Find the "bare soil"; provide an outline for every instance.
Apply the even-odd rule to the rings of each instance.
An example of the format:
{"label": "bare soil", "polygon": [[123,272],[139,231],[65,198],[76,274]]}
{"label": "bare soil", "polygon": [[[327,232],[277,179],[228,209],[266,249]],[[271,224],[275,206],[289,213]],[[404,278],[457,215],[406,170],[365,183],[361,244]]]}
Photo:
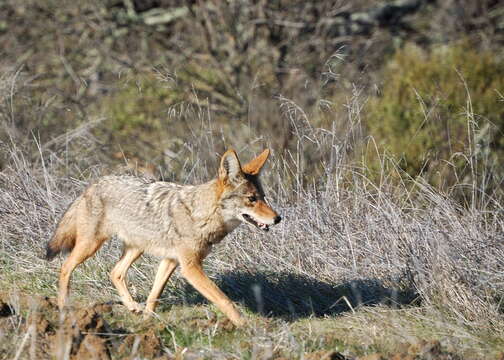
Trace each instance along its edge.
{"label": "bare soil", "polygon": [[[68,354],[71,359],[91,359],[104,360],[113,358],[130,358],[139,357],[152,359],[157,358],[163,358],[162,344],[156,333],[155,329],[150,329],[141,334],[134,334],[125,329],[112,327],[105,319],[105,315],[113,315],[114,305],[108,304],[98,304],[88,307],[71,309],[62,314],[60,314],[53,300],[46,298],[33,298],[21,297],[16,305],[10,303],[4,299],[0,298],[0,331],[6,337],[16,332],[26,337],[27,341],[22,342],[15,351],[26,351],[26,353],[35,354],[37,359],[63,358]],[[19,308],[30,308],[29,314],[17,313]],[[16,328],[17,324],[21,324],[21,332]],[[23,346],[27,349],[18,349]]]}

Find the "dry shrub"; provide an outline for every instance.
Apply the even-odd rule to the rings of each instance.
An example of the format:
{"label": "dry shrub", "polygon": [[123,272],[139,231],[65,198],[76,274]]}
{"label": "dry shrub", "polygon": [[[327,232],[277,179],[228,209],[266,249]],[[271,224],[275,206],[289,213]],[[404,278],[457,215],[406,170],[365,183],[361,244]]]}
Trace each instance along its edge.
{"label": "dry shrub", "polygon": [[[276,316],[299,317],[313,313],[319,315],[340,313],[351,307],[380,304],[420,304],[434,309],[447,318],[478,328],[490,320],[497,326],[503,322],[500,306],[504,280],[504,246],[502,240],[504,225],[499,199],[493,198],[466,208],[419,178],[398,184],[392,175],[384,171],[379,185],[366,178],[366,168],[350,166],[341,140],[333,133],[310,128],[310,117],[304,116],[296,134],[297,151],[274,155],[264,177],[269,197],[286,220],[268,234],[259,234],[244,226],[228,237],[208,260],[207,268],[234,297],[253,309]],[[60,214],[85,185],[100,174],[100,166],[82,169],[78,177],[76,171],[67,169],[75,163],[86,165],[77,154],[64,151],[65,141],[48,151],[41,146],[39,159],[25,155],[26,150],[12,144],[2,147],[7,166],[0,174],[0,239],[4,281],[36,291],[54,295],[56,264],[47,267],[45,260],[39,258]],[[120,250],[119,243],[114,240],[99,253],[96,258],[76,271],[76,289],[100,288],[104,298],[115,296],[106,275]],[[208,152],[208,140],[196,138],[185,150],[192,152],[183,168],[184,181],[196,182],[211,178],[215,172],[218,157]],[[155,265],[143,262],[130,272],[131,281],[141,299],[147,294]],[[317,180],[305,181],[305,154],[309,150],[323,171]],[[168,302],[178,302],[187,298],[199,301],[177,280],[175,291],[166,293]],[[76,137],[73,146],[84,141],[83,137]],[[251,151],[242,151],[242,157],[251,157]],[[393,163],[388,167],[400,171]]]}

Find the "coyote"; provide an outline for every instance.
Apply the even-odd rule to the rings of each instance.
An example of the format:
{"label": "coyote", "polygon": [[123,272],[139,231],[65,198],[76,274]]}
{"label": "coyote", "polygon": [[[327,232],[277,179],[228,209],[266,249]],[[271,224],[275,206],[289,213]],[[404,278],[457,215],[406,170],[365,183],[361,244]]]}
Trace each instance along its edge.
{"label": "coyote", "polygon": [[[184,185],[125,176],[106,176],[89,186],[70,206],[61,219],[53,236],[47,245],[47,259],[50,260],[63,251],[71,251],[62,266],[59,279],[58,305],[61,310],[65,306],[68,293],[71,273],[76,267],[94,254],[114,234],[124,242],[123,255],[111,271],[110,277],[120,296],[123,304],[133,312],[153,313],[160,295],[173,271],[180,265],[182,274],[193,287],[214,304],[237,326],[244,324],[244,319],[233,303],[203,272],[202,263],[214,244],[219,242],[242,222],[249,224],[263,231],[268,231],[270,226],[279,223],[281,218],[266,202],[258,176],[270,153],[268,149],[242,167],[235,150],[229,150],[222,155],[217,178],[201,185]],[[145,309],[132,298],[126,286],[126,275],[129,267],[145,252],[162,258],[150,293],[147,299]]]}

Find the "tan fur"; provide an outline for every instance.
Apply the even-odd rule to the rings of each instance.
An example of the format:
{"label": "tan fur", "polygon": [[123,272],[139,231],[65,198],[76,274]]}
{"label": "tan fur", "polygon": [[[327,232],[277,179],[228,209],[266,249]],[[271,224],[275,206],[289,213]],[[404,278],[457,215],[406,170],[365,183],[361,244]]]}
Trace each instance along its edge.
{"label": "tan fur", "polygon": [[[213,303],[237,325],[243,324],[244,320],[232,302],[203,272],[202,263],[214,244],[219,242],[243,221],[264,230],[280,221],[280,217],[264,200],[264,194],[257,177],[269,154],[269,150],[265,150],[261,155],[242,167],[235,152],[229,149],[222,157],[218,178],[197,186],[160,182],[132,177],[104,177],[88,187],[81,196],[77,198],[64,215],[47,247],[47,257],[50,259],[62,251],[72,251],[61,267],[58,301],[59,307],[63,309],[67,300],[71,272],[80,264],[93,255],[105,241],[116,235],[124,242],[124,254],[111,271],[110,277],[125,306],[132,311],[153,312],[166,283],[176,267],[180,265],[182,274],[192,286]],[[129,266],[144,253],[148,253],[162,258],[145,309],[133,300],[127,288],[126,277]]]}

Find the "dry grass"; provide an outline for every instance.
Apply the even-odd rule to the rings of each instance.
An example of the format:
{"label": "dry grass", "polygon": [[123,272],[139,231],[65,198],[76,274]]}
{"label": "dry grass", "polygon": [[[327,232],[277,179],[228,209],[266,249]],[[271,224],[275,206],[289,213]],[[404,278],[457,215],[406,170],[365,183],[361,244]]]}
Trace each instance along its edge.
{"label": "dry grass", "polygon": [[[359,127],[361,105],[357,95],[350,99],[346,134],[311,128],[309,116],[288,99],[282,99],[279,106],[293,126],[298,145],[296,152],[274,155],[265,174],[266,192],[285,220],[265,236],[243,225],[218,246],[206,262],[208,272],[232,299],[239,302],[251,319],[251,325],[244,330],[228,332],[214,328],[201,328],[187,320],[200,316],[211,320],[213,316],[204,302],[178,275],[164,293],[159,318],[156,324],[168,354],[175,354],[186,348],[214,358],[267,358],[277,354],[303,359],[305,353],[321,349],[337,350],[356,355],[372,351],[393,352],[400,343],[435,338],[458,354],[473,358],[493,357],[504,345],[504,320],[502,304],[504,285],[504,220],[501,200],[483,196],[478,184],[471,182],[473,196],[471,206],[462,206],[449,196],[427,185],[421,178],[399,182],[394,165],[384,158],[380,184],[369,181],[364,166],[350,163],[347,156],[362,146]],[[20,294],[55,296],[57,274],[61,259],[48,264],[41,256],[60,215],[77,194],[104,171],[95,158],[79,156],[78,148],[92,152],[94,144],[86,126],[71,133],[71,146],[66,135],[47,147],[34,141],[21,149],[13,142],[1,145],[5,166],[0,175],[0,286],[20,313],[36,311],[16,300]],[[99,254],[77,269],[73,277],[73,300],[85,304],[119,299],[107,277],[121,250],[119,241],[115,239],[103,247]],[[179,156],[183,170],[174,177],[183,182],[198,182],[213,176],[217,157],[214,149],[230,143],[230,138],[210,139],[198,134],[215,133],[208,113],[192,109],[202,128]],[[131,268],[129,278],[134,297],[144,301],[151,285],[157,263],[149,258]],[[120,311],[108,320],[142,333],[148,325]],[[20,340],[3,349],[8,357],[30,357],[29,346]],[[236,147],[247,157],[269,140],[266,136]],[[21,323],[12,325],[9,332],[0,332],[0,339],[12,339],[24,329]],[[307,161],[317,164],[318,173],[309,177],[303,172]]]}

